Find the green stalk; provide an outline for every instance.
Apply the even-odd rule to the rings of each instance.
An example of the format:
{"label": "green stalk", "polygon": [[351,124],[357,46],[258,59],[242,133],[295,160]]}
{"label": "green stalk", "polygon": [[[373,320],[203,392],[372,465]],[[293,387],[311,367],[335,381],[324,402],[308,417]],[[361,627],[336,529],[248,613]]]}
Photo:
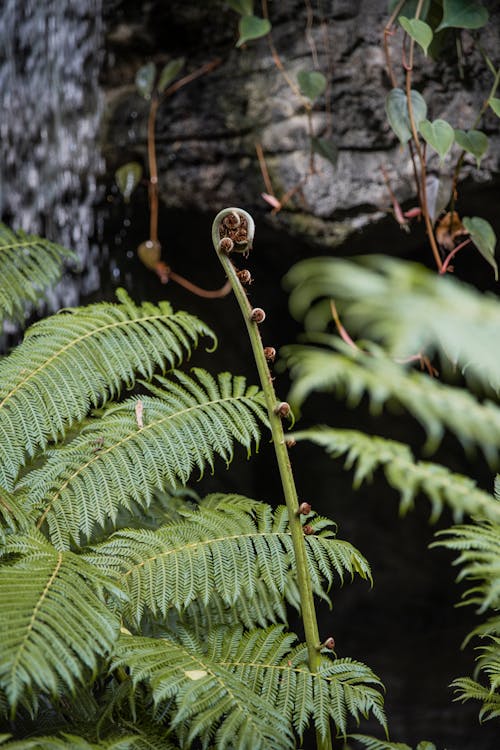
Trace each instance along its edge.
{"label": "green stalk", "polygon": [[[236,297],[245,322],[265,399],[273,442],[286,504],[288,512],[289,524],[294,552],[304,631],[308,654],[308,662],[311,672],[317,672],[320,666],[320,653],[321,647],[311,581],[309,573],[303,527],[300,519],[298,498],[282,424],[282,419],[276,411],[280,404],[275,392],[272,378],[265,355],[258,325],[252,318],[252,309],[237,272],[229,257],[229,252],[248,252],[252,247],[254,232],[254,223],[252,217],[244,210],[237,208],[228,208],[220,212],[215,218],[212,229],[212,238],[215,249]],[[235,243],[230,238],[231,231],[227,231],[228,238],[221,243],[220,228],[224,219],[231,215],[235,221],[243,219],[247,224],[240,229],[238,225],[234,228]],[[317,746],[319,750],[331,750],[333,744],[329,728],[325,737],[316,731]],[[229,246],[225,250],[224,243]]]}

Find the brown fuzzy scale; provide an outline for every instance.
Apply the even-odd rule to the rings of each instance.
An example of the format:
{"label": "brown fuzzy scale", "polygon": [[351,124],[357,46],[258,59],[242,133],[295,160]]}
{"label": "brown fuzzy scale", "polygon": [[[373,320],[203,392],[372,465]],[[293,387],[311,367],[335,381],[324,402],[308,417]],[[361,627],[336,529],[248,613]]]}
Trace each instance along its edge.
{"label": "brown fuzzy scale", "polygon": [[260,308],[253,308],[250,315],[250,320],[255,323],[259,324],[263,322],[265,319],[266,315],[264,310]]}
{"label": "brown fuzzy scale", "polygon": [[237,272],[237,275],[239,279],[242,284],[251,284],[252,282],[252,277],[250,271],[246,269]]}
{"label": "brown fuzzy scale", "polygon": [[246,247],[248,240],[248,223],[245,217],[231,213],[222,220],[219,226],[219,235],[220,239],[228,238],[238,245],[243,245]]}

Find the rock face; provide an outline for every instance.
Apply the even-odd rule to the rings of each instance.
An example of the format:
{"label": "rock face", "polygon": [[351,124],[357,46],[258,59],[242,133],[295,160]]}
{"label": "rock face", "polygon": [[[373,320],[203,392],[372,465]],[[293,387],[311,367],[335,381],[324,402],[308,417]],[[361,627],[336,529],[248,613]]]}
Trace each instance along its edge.
{"label": "rock face", "polygon": [[[279,198],[293,190],[293,197],[272,221],[282,228],[331,246],[339,245],[354,230],[379,220],[392,206],[382,171],[382,166],[399,201],[416,201],[411,159],[388,125],[384,104],[390,85],[383,48],[383,29],[388,19],[387,0],[332,1],[313,5],[302,0],[286,0],[269,6],[273,43],[285,72],[280,71],[267,39],[259,39],[236,49],[238,15],[222,2],[144,2],[136,3],[108,2],[108,63],[103,80],[108,93],[108,115],[104,135],[109,171],[134,157],[145,163],[147,103],[136,94],[133,84],[135,70],[151,58],[160,64],[170,57],[185,56],[187,72],[217,57],[222,61],[216,70],[187,85],[161,104],[157,124],[157,146],[161,197],[166,206],[214,212],[226,205],[237,204],[269,217],[271,209],[260,196],[266,190],[255,147],[261,145],[275,196]],[[459,46],[453,31],[443,40],[445,54],[436,61],[416,50],[413,84],[426,98],[429,119],[444,118],[457,128],[470,129],[491,88],[493,77],[467,31],[462,34]],[[489,109],[480,125],[490,138],[490,148],[478,169],[472,156],[467,156],[461,175],[482,183],[493,181],[500,170],[500,121]],[[293,89],[299,70],[320,70],[328,79],[327,92],[314,103],[310,131],[302,100]],[[483,48],[494,60],[500,19],[500,8],[490,1],[490,24],[480,32]],[[336,166],[317,154],[314,158],[314,174],[310,174],[310,132],[331,142],[338,153]],[[402,29],[389,39],[397,85],[404,87],[404,73],[401,63]],[[436,174],[451,175],[459,153],[456,145],[441,166],[435,154],[430,165]]]}

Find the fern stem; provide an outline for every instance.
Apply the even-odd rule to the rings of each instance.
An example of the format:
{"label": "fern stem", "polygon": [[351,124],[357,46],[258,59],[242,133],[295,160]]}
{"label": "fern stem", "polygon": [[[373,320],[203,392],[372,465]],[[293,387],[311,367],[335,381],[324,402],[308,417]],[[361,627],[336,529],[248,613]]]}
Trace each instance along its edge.
{"label": "fern stem", "polygon": [[[252,308],[235,268],[228,255],[221,248],[221,239],[220,228],[224,219],[231,214],[246,220],[246,229],[247,241],[244,248],[247,252],[252,248],[254,225],[252,217],[243,209],[227,208],[217,214],[212,226],[212,240],[219,259],[230,282],[245,322],[265,399],[276,457],[286,504],[294,553],[301,607],[301,613],[307,647],[309,669],[314,673],[318,671],[321,659],[320,655],[321,645],[315,608],[311,579],[309,575],[304,533],[300,518],[298,497],[287,447],[281,417],[275,412],[279,402],[273,385],[273,381],[265,355],[258,325],[252,318]],[[333,744],[329,727],[324,737],[317,729],[316,736],[318,750],[331,750]]]}

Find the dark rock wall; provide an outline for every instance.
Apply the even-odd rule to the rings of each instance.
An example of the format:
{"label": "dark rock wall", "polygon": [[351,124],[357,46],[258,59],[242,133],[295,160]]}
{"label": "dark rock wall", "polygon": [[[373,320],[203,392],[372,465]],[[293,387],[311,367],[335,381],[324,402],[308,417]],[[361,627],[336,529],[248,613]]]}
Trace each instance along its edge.
{"label": "dark rock wall", "polygon": [[[226,205],[237,204],[269,216],[269,209],[260,197],[264,185],[255,151],[256,142],[262,145],[276,195],[282,196],[307,174],[309,162],[307,124],[301,101],[291,90],[275,64],[266,39],[256,40],[236,50],[238,16],[221,2],[108,2],[108,63],[102,79],[108,95],[108,112],[103,135],[109,170],[133,157],[145,162],[147,105],[134,91],[133,80],[136,69],[148,59],[160,63],[173,56],[186,56],[188,71],[214,58],[222,59],[218,69],[187,86],[160,105],[157,130],[161,195],[166,206],[216,212]],[[274,222],[296,234],[319,239],[325,246],[339,245],[356,229],[379,220],[391,205],[380,167],[384,165],[400,202],[415,199],[409,150],[401,148],[386,119],[383,103],[390,88],[383,51],[383,29],[388,17],[386,0],[309,3],[299,0],[270,3],[273,40],[289,76],[295,80],[298,70],[320,69],[330,81],[326,94],[315,104],[312,119],[315,136],[331,138],[339,152],[336,166],[317,156],[317,173],[312,175]],[[470,128],[492,85],[492,75],[465,33],[459,59],[454,36],[449,34],[442,58],[437,62],[417,51],[413,84],[429,103],[428,119],[445,118],[455,127]],[[500,120],[489,110],[481,124],[492,142],[479,170],[468,156],[462,176],[488,184],[500,170]],[[494,61],[500,21],[499,4],[490,1],[491,23],[480,33],[484,48]],[[401,30],[391,41],[392,57],[399,85],[404,85],[401,63]],[[456,147],[440,168],[437,155],[432,156],[431,168],[448,175],[458,155]],[[312,26],[307,30],[307,7],[312,8]]]}

